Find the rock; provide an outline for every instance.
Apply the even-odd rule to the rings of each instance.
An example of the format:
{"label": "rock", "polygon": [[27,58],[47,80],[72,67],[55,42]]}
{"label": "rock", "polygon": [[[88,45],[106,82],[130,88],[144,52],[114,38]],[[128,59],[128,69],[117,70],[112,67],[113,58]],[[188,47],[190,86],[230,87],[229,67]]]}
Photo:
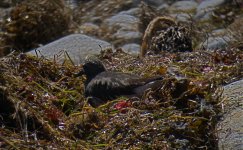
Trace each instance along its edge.
{"label": "rock", "polygon": [[131,9],[124,11],[122,11],[118,14],[125,15],[138,16],[140,12],[140,9],[138,8],[131,8]]}
{"label": "rock", "polygon": [[150,5],[157,6],[159,6],[165,3],[167,1],[165,0],[145,0],[143,1]]}
{"label": "rock", "polygon": [[225,101],[224,101],[226,113],[223,117],[223,120],[218,123],[217,127],[218,135],[218,140],[219,138],[218,144],[219,150],[226,150],[231,149],[238,150],[243,149],[243,100],[243,96],[242,98],[243,92],[243,80],[242,80],[235,82],[228,85],[224,86],[224,90],[222,95]]}
{"label": "rock", "polygon": [[116,40],[117,40],[117,43],[115,44],[125,43],[131,42],[138,43],[142,40],[142,35],[143,37],[142,33],[138,32],[130,31],[119,31],[121,30],[118,31],[113,35],[111,37]]}
{"label": "rock", "polygon": [[138,44],[132,43],[130,44],[126,44],[122,46],[122,50],[125,52],[129,53],[130,54],[135,54],[135,55],[139,54],[141,46]]}
{"label": "rock", "polygon": [[161,5],[156,9],[161,12],[162,12],[168,8],[169,8],[169,5],[166,3],[165,3]]}
{"label": "rock", "polygon": [[137,17],[125,14],[118,14],[116,15],[111,17],[105,20],[103,24],[101,26],[102,29],[106,30],[106,36],[105,34],[106,39],[108,39],[112,41],[115,46],[120,46],[129,42],[129,43],[133,42],[138,43],[141,41],[142,37],[142,33],[138,32],[139,20]]}
{"label": "rock", "polygon": [[[84,62],[85,57],[88,55],[97,54],[100,52],[101,48],[104,49],[112,46],[111,45],[111,44],[107,42],[97,39],[81,34],[73,34],[64,37],[53,42],[38,48],[37,47],[37,51],[40,51],[40,54],[47,58],[52,59],[53,59],[56,54],[56,56],[62,52],[60,51],[66,51],[69,55],[74,63],[74,64],[78,64]],[[61,55],[59,59],[59,56],[57,62],[61,63],[64,61],[65,57],[64,55]],[[27,53],[34,54],[35,56],[35,50],[33,50]]]}
{"label": "rock", "polygon": [[224,4],[227,1],[225,0],[204,0],[206,1],[202,1],[197,8],[197,12],[195,16],[195,19],[204,20],[208,20],[210,18],[211,14],[215,8],[220,6]]}
{"label": "rock", "polygon": [[229,42],[233,39],[226,35],[224,36],[219,36],[213,37],[209,37],[208,40],[205,41],[201,46],[202,46],[207,49],[212,50],[223,48],[227,47]]}
{"label": "rock", "polygon": [[99,26],[92,23],[86,23],[82,24],[79,28],[81,30],[80,33],[88,35],[97,36],[98,36],[101,31],[100,32],[100,27]]}
{"label": "rock", "polygon": [[138,22],[139,24],[139,19],[133,16],[124,14],[118,14],[109,18],[104,21],[104,25],[106,25],[108,29],[109,28],[119,28],[124,30],[128,30],[132,31],[137,30]]}
{"label": "rock", "polygon": [[198,5],[198,3],[194,1],[186,0],[184,1],[178,1],[172,4],[170,8],[169,7],[169,11],[174,12],[187,12],[189,13],[196,10]]}
{"label": "rock", "polygon": [[171,17],[176,18],[174,19],[180,22],[190,22],[191,20],[192,19],[190,14],[186,13],[180,13],[176,14],[170,14]]}

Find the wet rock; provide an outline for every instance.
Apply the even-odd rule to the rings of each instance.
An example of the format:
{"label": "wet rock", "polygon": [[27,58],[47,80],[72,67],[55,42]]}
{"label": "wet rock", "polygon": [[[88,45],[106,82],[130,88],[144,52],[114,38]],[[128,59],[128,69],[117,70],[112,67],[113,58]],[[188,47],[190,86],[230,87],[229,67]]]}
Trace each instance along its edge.
{"label": "wet rock", "polygon": [[232,149],[237,150],[243,149],[243,108],[243,96],[242,98],[243,92],[243,80],[238,81],[225,86],[224,87],[223,95],[225,107],[225,114],[220,122],[217,127],[219,132],[218,135],[219,140],[218,144],[220,150]]}
{"label": "wet rock", "polygon": [[[81,34],[72,34],[57,40],[53,42],[38,48],[37,49],[38,54],[50,59],[53,59],[55,55],[56,56],[61,55],[62,51],[66,51],[69,55],[74,63],[77,64],[82,63],[87,55],[97,54],[100,52],[101,48],[104,49],[112,46],[111,45],[111,44],[107,42],[97,39]],[[56,60],[60,63],[62,63],[65,59],[64,53]],[[28,53],[30,54],[36,54],[35,50],[33,50]]]}
{"label": "wet rock", "polygon": [[139,54],[141,46],[138,44],[132,43],[130,44],[126,44],[122,46],[122,50],[125,52],[127,52],[127,53],[136,55]]}

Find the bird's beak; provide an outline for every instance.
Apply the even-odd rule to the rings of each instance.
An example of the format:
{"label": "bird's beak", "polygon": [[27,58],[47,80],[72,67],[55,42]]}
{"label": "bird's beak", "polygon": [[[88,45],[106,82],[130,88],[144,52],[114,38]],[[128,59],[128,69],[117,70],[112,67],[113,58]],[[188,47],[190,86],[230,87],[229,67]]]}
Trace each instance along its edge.
{"label": "bird's beak", "polygon": [[81,70],[77,73],[73,73],[75,74],[72,76],[77,77],[84,75],[85,73],[83,69]]}

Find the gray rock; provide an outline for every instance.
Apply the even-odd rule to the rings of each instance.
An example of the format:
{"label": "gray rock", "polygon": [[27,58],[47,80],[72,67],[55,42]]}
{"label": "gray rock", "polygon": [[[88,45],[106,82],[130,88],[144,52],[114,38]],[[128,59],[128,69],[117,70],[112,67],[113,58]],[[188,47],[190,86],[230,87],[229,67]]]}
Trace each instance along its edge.
{"label": "gray rock", "polygon": [[197,9],[198,3],[194,1],[188,0],[184,0],[186,1],[178,1],[172,4],[170,8],[169,9],[170,11],[175,12],[189,12],[193,11]]}
{"label": "gray rock", "polygon": [[141,41],[142,35],[138,30],[139,23],[139,19],[136,17],[129,15],[122,13],[124,14],[118,14],[107,19],[106,19],[102,25],[102,29],[103,27],[106,31],[106,33],[113,42],[115,46],[119,46],[124,44],[133,42],[137,43]]}
{"label": "gray rock", "polygon": [[223,87],[224,90],[222,96],[223,101],[225,109],[225,114],[223,117],[222,121],[219,122],[217,126],[218,136],[219,142],[218,140],[218,145],[220,150],[242,150],[243,148],[243,78],[242,80],[232,83]]}
{"label": "gray rock", "polygon": [[188,22],[192,20],[192,16],[190,14],[186,13],[179,13],[177,14],[170,14],[170,16],[174,18],[178,21],[184,22]]}
{"label": "gray rock", "polygon": [[[38,48],[37,47],[37,51],[40,51],[40,54],[49,59],[53,59],[55,55],[56,56],[57,56],[61,53],[63,54],[59,57],[58,57],[57,62],[62,63],[65,59],[65,54],[61,51],[66,51],[69,55],[74,63],[74,64],[78,64],[82,63],[87,55],[97,54],[100,52],[101,48],[104,49],[110,47],[112,47],[110,43],[97,39],[81,34],[73,34],[64,37],[53,42]],[[36,54],[35,50],[31,50],[33,51],[27,52],[30,54]]]}
{"label": "gray rock", "polygon": [[159,6],[165,3],[167,1],[165,0],[145,0],[143,1],[150,5],[157,6]]}
{"label": "gray rock", "polygon": [[133,31],[137,30],[138,25],[139,21],[139,19],[133,16],[125,14],[118,14],[114,16],[112,16],[112,17],[105,20],[104,23],[107,27],[111,29],[116,28],[122,28],[124,30],[128,30]]}
{"label": "gray rock", "polygon": [[121,41],[122,39],[123,43],[132,42],[139,43],[142,39],[143,34],[139,32],[129,31],[125,31],[119,30],[114,34],[112,36],[113,38],[120,41]]}
{"label": "gray rock", "polygon": [[223,48],[227,47],[229,42],[233,39],[228,36],[221,36],[223,37],[219,36],[221,37],[209,37],[208,40],[201,44],[201,46],[202,46],[207,49],[211,50]]}
{"label": "gray rock", "polygon": [[215,8],[220,6],[224,4],[227,1],[225,0],[205,0],[201,2],[197,8],[197,12],[195,16],[195,19],[204,20],[206,20],[210,18],[212,12]]}
{"label": "gray rock", "polygon": [[166,3],[161,5],[156,9],[159,11],[163,11],[168,9],[169,7],[170,6]]}
{"label": "gray rock", "polygon": [[142,47],[138,44],[133,43],[129,44],[126,44],[122,46],[122,50],[125,52],[129,53],[130,54],[138,55],[140,52],[140,48]]}
{"label": "gray rock", "polygon": [[140,9],[138,8],[131,8],[131,9],[124,11],[122,11],[118,14],[122,15],[125,15],[138,16],[140,12]]}

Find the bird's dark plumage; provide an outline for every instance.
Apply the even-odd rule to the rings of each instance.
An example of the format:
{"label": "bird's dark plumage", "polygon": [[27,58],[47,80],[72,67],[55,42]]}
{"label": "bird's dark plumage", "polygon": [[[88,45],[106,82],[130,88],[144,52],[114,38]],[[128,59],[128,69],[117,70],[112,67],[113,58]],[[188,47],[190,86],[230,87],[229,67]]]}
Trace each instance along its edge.
{"label": "bird's dark plumage", "polygon": [[139,76],[132,74],[117,72],[106,71],[105,67],[103,65],[99,60],[95,59],[90,59],[84,62],[82,73],[86,75],[85,90],[85,96],[88,97],[88,101],[93,107],[97,107],[102,104],[106,103],[108,101],[116,98],[120,96],[134,96],[141,97],[146,89],[151,88],[158,88],[161,82],[162,78],[163,77],[142,78]]}

